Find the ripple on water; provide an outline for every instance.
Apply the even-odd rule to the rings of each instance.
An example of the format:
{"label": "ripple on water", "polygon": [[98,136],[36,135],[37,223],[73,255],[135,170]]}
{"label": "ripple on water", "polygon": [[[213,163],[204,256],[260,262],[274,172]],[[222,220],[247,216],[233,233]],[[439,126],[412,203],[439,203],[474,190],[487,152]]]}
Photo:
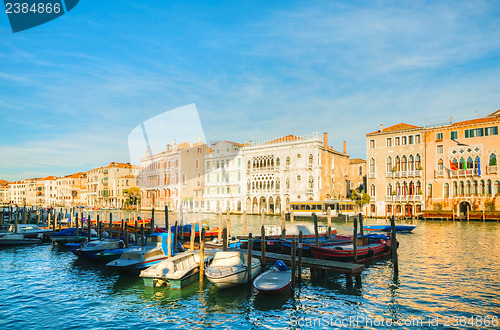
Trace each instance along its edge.
{"label": "ripple on water", "polygon": [[[361,277],[361,282],[349,288],[343,276],[331,275],[321,278],[313,278],[308,270],[303,270],[304,279],[294,295],[290,293],[275,297],[262,296],[243,287],[233,290],[219,290],[205,282],[201,287],[196,283],[182,291],[165,288],[145,288],[141,280],[133,277],[121,277],[108,270],[102,265],[77,259],[73,254],[48,245],[0,249],[0,275],[2,328],[26,328],[104,329],[213,328],[254,328],[281,329],[290,328],[294,320],[310,318],[333,320],[359,316],[397,320],[408,318],[428,319],[432,317],[457,316],[499,316],[500,268],[500,252],[493,237],[500,237],[499,224],[436,222],[421,222],[413,234],[399,235],[400,247],[399,252],[400,268],[399,277],[394,280],[391,260],[386,260],[368,265]],[[337,228],[342,232],[350,231],[352,224],[338,223]],[[371,324],[366,328],[376,328]]]}

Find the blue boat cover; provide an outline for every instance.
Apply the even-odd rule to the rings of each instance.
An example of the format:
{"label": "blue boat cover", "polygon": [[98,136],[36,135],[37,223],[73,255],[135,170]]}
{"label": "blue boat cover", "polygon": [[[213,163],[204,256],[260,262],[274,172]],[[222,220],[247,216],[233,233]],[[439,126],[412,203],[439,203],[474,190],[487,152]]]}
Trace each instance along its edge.
{"label": "blue boat cover", "polygon": [[279,260],[277,260],[275,264],[276,268],[280,271],[287,271],[288,269],[288,268],[283,261]]}
{"label": "blue boat cover", "polygon": [[[57,237],[76,236],[76,228],[68,228],[59,232],[51,234],[50,236],[53,237]],[[79,236],[84,236],[84,237],[88,235],[88,232],[79,228],[78,235]],[[91,232],[91,236],[98,236],[95,234],[95,230],[92,234]]]}

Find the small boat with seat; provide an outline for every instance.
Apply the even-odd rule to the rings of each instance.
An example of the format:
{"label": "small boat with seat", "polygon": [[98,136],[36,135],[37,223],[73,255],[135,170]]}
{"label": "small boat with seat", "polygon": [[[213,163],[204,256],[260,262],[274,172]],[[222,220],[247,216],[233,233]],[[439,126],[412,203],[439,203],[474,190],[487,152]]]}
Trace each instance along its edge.
{"label": "small boat with seat", "polygon": [[[212,262],[205,272],[207,279],[220,289],[230,288],[244,283],[248,283],[247,257],[247,253],[240,251],[221,251],[216,253]],[[261,270],[261,264],[260,260],[256,258],[251,258],[251,276],[253,278],[259,274]]]}
{"label": "small boat with seat", "polygon": [[[198,251],[188,251],[176,255],[170,258],[164,260],[146,269],[141,271],[140,276],[143,279],[145,286],[158,287],[166,285],[173,289],[181,289],[187,286],[191,283],[199,278],[200,252]],[[207,266],[212,260],[216,250],[204,250],[204,262]]]}
{"label": "small boat with seat", "polygon": [[277,260],[275,266],[271,269],[261,274],[254,280],[253,285],[260,293],[270,295],[274,295],[283,293],[290,289],[291,285],[291,271],[281,260]]}
{"label": "small boat with seat", "polygon": [[123,250],[125,247],[125,243],[120,239],[112,239],[108,238],[106,239],[96,240],[92,240],[71,251],[76,255],[82,257],[89,259],[96,260],[101,260],[97,254],[105,251],[106,250],[113,250],[118,249]]}
{"label": "small boat with seat", "polygon": [[[106,266],[120,273],[124,273],[139,274],[141,270],[145,269],[167,258],[168,248],[168,233],[154,233],[146,236],[146,243],[144,246],[132,247],[124,251],[119,258],[106,264]],[[173,237],[171,240],[171,248],[172,254],[174,253],[173,244]]]}

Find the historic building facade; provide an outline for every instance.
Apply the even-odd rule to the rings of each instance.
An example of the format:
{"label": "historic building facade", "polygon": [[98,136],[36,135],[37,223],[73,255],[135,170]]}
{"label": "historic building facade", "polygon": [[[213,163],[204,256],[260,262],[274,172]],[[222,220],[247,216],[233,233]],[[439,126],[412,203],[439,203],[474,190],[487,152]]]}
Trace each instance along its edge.
{"label": "historic building facade", "polygon": [[154,155],[147,154],[141,161],[141,169],[139,181],[141,189],[141,207],[145,209],[170,207],[168,209],[179,209],[181,206],[194,211],[200,211],[203,207],[204,175],[204,158],[208,151],[208,146],[204,143],[200,141],[196,143],[183,142],[179,144],[167,145],[166,150]]}
{"label": "historic building facade", "polygon": [[368,176],[366,189],[372,198],[367,210],[369,215],[378,216],[415,216],[424,209],[434,209],[453,210],[457,216],[463,215],[467,209],[481,210],[490,205],[499,208],[500,186],[496,162],[500,146],[498,131],[500,120],[500,110],[486,117],[447,125],[426,128],[402,123],[386,128],[381,125],[380,130],[366,134]]}
{"label": "historic building facade", "polygon": [[87,172],[87,189],[86,193],[87,205],[91,207],[120,207],[123,200],[123,191],[122,187],[118,186],[119,179],[130,175],[137,177],[141,167],[125,163],[112,162],[107,166],[93,169]]}
{"label": "historic building facade", "polygon": [[244,184],[244,170],[242,145],[236,142],[224,141],[220,141],[212,144],[209,153],[205,155],[204,159],[205,167],[205,181],[204,206],[203,210],[206,212],[224,212],[228,211],[237,212],[241,212],[245,194],[246,188]]}
{"label": "historic building facade", "polygon": [[494,208],[500,211],[500,176],[498,170],[497,159],[500,152],[500,137],[498,130],[500,123],[500,110],[486,117],[458,122],[453,124],[427,129],[425,137],[427,150],[427,159],[425,171],[426,181],[425,202],[427,210],[442,209],[453,210],[457,216],[464,216],[468,210],[486,210]]}
{"label": "historic building facade", "polygon": [[283,210],[289,212],[290,201],[311,200],[319,200],[344,198],[348,195],[347,188],[349,181],[349,165],[350,157],[346,153],[338,152],[328,146],[327,132],[323,134],[323,140],[318,132],[304,136],[296,136],[290,135],[277,139],[260,143],[250,142],[244,145],[242,149],[243,153],[244,172],[245,196],[244,208],[247,212],[256,213],[263,211],[267,213],[279,213]]}

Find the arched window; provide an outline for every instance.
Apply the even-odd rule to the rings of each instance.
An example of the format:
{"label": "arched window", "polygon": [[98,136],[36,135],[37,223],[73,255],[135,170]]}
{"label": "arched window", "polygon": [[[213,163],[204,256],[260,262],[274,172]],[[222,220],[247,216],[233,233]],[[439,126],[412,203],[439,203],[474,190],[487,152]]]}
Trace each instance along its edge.
{"label": "arched window", "polygon": [[310,154],[308,160],[308,167],[311,168],[312,168],[313,164],[313,156],[314,155]]}
{"label": "arched window", "polygon": [[421,157],[418,153],[415,158],[415,169],[417,170],[422,169],[421,162]]}
{"label": "arched window", "polygon": [[449,185],[450,184],[446,183],[444,185],[444,198],[448,198],[449,196],[450,191],[449,190]]}
{"label": "arched window", "polygon": [[392,185],[389,183],[387,186],[387,196],[391,196],[392,194]]}
{"label": "arched window", "polygon": [[467,160],[467,169],[473,169],[474,167],[474,163],[472,157],[469,156]]}
{"label": "arched window", "polygon": [[467,181],[465,187],[465,194],[466,196],[470,196],[471,194],[471,182],[469,181]]}
{"label": "arched window", "polygon": [[472,195],[477,195],[478,193],[478,184],[477,180],[474,180],[472,183],[472,188],[471,186],[472,190]]}
{"label": "arched window", "polygon": [[370,195],[371,197],[375,197],[375,185],[372,184],[370,188]]}
{"label": "arched window", "polygon": [[279,156],[276,160],[276,167],[279,167],[280,165],[280,160]]}
{"label": "arched window", "polygon": [[309,179],[308,183],[308,187],[309,189],[313,189],[314,187],[314,180],[312,176],[310,176]]}
{"label": "arched window", "polygon": [[459,194],[460,196],[464,196],[464,182],[462,181],[460,181],[459,186]]}
{"label": "arched window", "polygon": [[485,193],[485,184],[484,180],[482,180],[480,181],[479,190],[479,194],[482,195]]}
{"label": "arched window", "polygon": [[496,196],[500,195],[500,181],[496,180],[498,181],[495,181],[494,187],[494,191],[495,195],[498,195]]}
{"label": "arched window", "polygon": [[362,176],[363,175],[363,171],[362,166],[359,166],[359,168],[358,172],[359,176]]}
{"label": "arched window", "polygon": [[400,171],[401,169],[401,162],[399,156],[396,156],[395,160],[395,164],[394,166],[396,171]]}
{"label": "arched window", "polygon": [[405,156],[403,156],[401,161],[402,171],[407,171],[407,157]]}
{"label": "arched window", "polygon": [[408,159],[408,168],[411,172],[412,171],[415,169],[414,164],[414,159],[413,155],[410,155]]}
{"label": "arched window", "polygon": [[455,157],[452,162],[457,170],[458,169],[459,169],[458,161]]}
{"label": "arched window", "polygon": [[290,165],[290,157],[287,157],[286,160],[286,167],[288,168]]}
{"label": "arched window", "polygon": [[438,162],[437,170],[444,170],[444,164],[443,159],[439,159]]}
{"label": "arched window", "polygon": [[465,169],[466,167],[465,159],[462,157],[461,159],[460,157],[459,165],[459,169]]}
{"label": "arched window", "polygon": [[422,193],[421,182],[419,181],[417,181],[416,186],[416,192],[418,195],[422,195]]}
{"label": "arched window", "polygon": [[247,163],[247,169],[251,169],[251,162],[250,159]]}
{"label": "arched window", "polygon": [[478,168],[480,164],[480,157],[478,156],[475,157],[474,168],[477,169],[478,169]]}
{"label": "arched window", "polygon": [[427,198],[428,196],[429,198],[432,197],[432,184],[428,184],[427,194]]}
{"label": "arched window", "polygon": [[372,158],[370,161],[370,173],[373,174],[375,173],[375,159]]}
{"label": "arched window", "polygon": [[492,188],[491,181],[489,178],[486,183],[486,193],[487,195],[491,195],[492,193]]}
{"label": "arched window", "polygon": [[275,186],[278,191],[280,188],[280,181],[279,177],[276,181],[276,185]]}
{"label": "arched window", "polygon": [[392,173],[392,167],[393,169],[392,163],[392,159],[389,155],[389,157],[387,157],[387,163],[386,172],[390,173],[391,171]]}
{"label": "arched window", "polygon": [[399,182],[397,182],[396,185],[396,193],[399,197],[401,194],[401,186]]}
{"label": "arched window", "polygon": [[496,156],[495,154],[491,154],[489,158],[489,166],[495,166],[497,165],[497,161]]}
{"label": "arched window", "polygon": [[458,186],[456,181],[454,181],[453,184],[453,195],[454,197],[458,196]]}
{"label": "arched window", "polygon": [[288,178],[286,181],[286,189],[289,190],[290,188],[290,181]]}

